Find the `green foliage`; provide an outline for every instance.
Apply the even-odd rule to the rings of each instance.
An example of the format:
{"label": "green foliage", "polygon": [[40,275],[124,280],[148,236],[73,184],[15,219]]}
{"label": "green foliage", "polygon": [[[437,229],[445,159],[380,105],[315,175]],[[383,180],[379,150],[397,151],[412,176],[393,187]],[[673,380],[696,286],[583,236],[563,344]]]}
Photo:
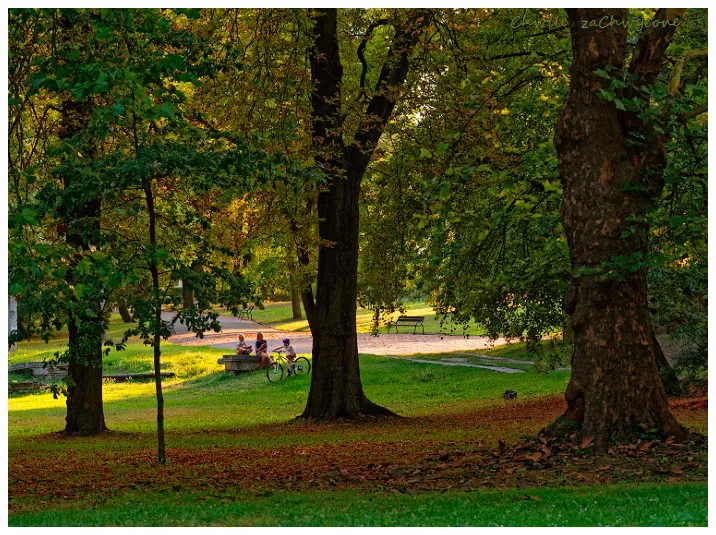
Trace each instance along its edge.
{"label": "green foliage", "polygon": [[[195,290],[196,303],[180,310],[173,321],[180,321],[202,336],[205,330],[219,330],[213,303],[237,312],[254,291],[225,247],[200,233],[212,227],[201,200],[221,193],[213,203],[226,206],[232,199],[269,182],[284,179],[289,172],[300,181],[308,175],[281,154],[252,148],[250,139],[212,128],[190,104],[193,92],[207,80],[237,68],[229,49],[226,60],[216,61],[210,41],[167,10],[25,10],[12,13],[11,22],[16,34],[24,23],[44,28],[47,37],[37,41],[41,53],[32,58],[33,69],[19,76],[15,95],[20,119],[35,102],[51,101],[65,123],[73,119],[68,110],[81,110],[90,119],[72,135],[51,140],[41,165],[46,169],[35,195],[24,198],[10,209],[10,291],[23,296],[23,311],[34,318],[11,336],[11,342],[39,333],[46,339],[71,318],[79,324],[78,346],[56,358],[84,361],[96,350],[93,343],[107,327],[106,314],[119,295],[133,310],[139,321],[116,345],[120,349],[128,337],[138,334],[148,341],[155,332],[166,338],[172,326],[164,321],[155,326],[154,311],[161,306],[179,307],[181,301],[171,290],[177,280],[186,280]],[[75,215],[97,199],[101,204],[103,228]],[[149,220],[145,198],[151,193],[159,229],[157,238],[148,236]],[[147,267],[153,264],[161,271],[161,288],[148,289]],[[62,238],[69,232],[82,235],[82,247],[76,248]],[[199,273],[192,268],[198,263],[204,267]],[[198,12],[186,12],[193,19]],[[107,350],[115,343],[106,341]]]}

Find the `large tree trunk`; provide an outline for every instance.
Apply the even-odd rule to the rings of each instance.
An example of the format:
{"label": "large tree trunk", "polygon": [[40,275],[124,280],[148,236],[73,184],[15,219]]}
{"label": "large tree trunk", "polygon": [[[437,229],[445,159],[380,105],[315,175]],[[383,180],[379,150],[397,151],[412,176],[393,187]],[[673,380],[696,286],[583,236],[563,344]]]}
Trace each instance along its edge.
{"label": "large tree trunk", "polygon": [[[68,341],[69,353],[66,427],[64,432],[88,435],[106,431],[103,409],[102,386],[102,337],[103,331],[101,305],[94,303],[79,303],[73,299],[68,304]],[[100,204],[99,200],[95,200],[73,211],[71,219],[85,221],[81,228],[69,231],[66,238],[68,243],[80,250],[88,250],[91,244],[82,237],[98,231]],[[74,284],[75,275],[71,268],[67,273],[68,284]],[[88,308],[94,309],[95,317],[88,317],[82,312]]]}
{"label": "large tree trunk", "polygon": [[395,105],[396,91],[404,82],[408,71],[408,59],[417,41],[420,29],[427,21],[413,11],[409,24],[396,24],[395,38],[379,76],[375,95],[368,105],[362,127],[350,146],[344,146],[342,134],[341,87],[343,71],[340,59],[337,32],[337,13],[335,9],[319,9],[315,11],[314,46],[310,52],[311,72],[314,89],[312,96],[312,132],[316,160],[330,179],[330,187],[320,193],[318,200],[319,234],[322,244],[319,250],[315,311],[309,306],[306,310],[313,336],[313,371],[308,401],[302,417],[321,418],[356,417],[362,414],[393,415],[391,411],[373,403],[364,395],[360,378],[356,328],[359,210],[360,184],[372,154]]}
{"label": "large tree trunk", "polygon": [[360,378],[356,328],[357,273],[358,259],[358,198],[359,178],[354,174],[347,179],[333,181],[330,191],[319,199],[319,226],[321,239],[334,243],[333,247],[322,247],[319,252],[317,290],[313,334],[313,352],[314,362],[309,400],[302,417],[323,418],[353,418],[363,414],[375,414],[392,415],[391,411],[373,403],[364,395]]}
{"label": "large tree trunk", "polygon": [[[619,26],[583,29],[582,20],[601,20],[604,16],[626,21],[627,9],[575,9],[568,10],[571,27],[573,54],[570,91],[558,123],[555,139],[563,188],[562,220],[570,249],[573,274],[565,299],[565,310],[570,315],[574,338],[571,379],[566,391],[567,411],[556,423],[555,429],[568,422],[577,422],[584,436],[593,437],[597,450],[605,450],[610,438],[628,440],[644,429],[656,428],[662,435],[683,435],[684,430],[671,414],[656,363],[647,304],[646,268],[609,274],[600,271],[602,265],[617,257],[647,256],[648,225],[644,224],[633,233],[627,233],[632,216],[643,217],[663,189],[662,169],[665,162],[665,151],[651,129],[598,95],[600,88],[608,89],[609,81],[595,74],[595,69],[615,68],[616,77],[623,71],[627,49],[627,30]],[[672,26],[656,31],[644,30],[629,69],[640,85],[653,83],[663,53],[674,32]],[[630,136],[637,132],[648,135],[647,143],[635,145]],[[582,268],[599,272],[579,273]]]}
{"label": "large tree trunk", "polygon": [[[65,432],[83,435],[92,435],[106,430],[103,408],[102,383],[102,344],[101,337],[92,336],[83,340],[78,327],[71,321],[68,326],[70,349],[73,353],[68,367],[68,373],[70,380],[66,404],[67,410]],[[82,346],[82,351],[73,351],[72,347],[77,347],[81,342]],[[83,354],[87,356],[86,361],[80,360]]]}
{"label": "large tree trunk", "polygon": [[[103,333],[101,305],[97,303],[80,303],[74,298],[69,298],[67,305],[68,321],[68,343],[69,353],[66,427],[64,432],[88,435],[106,431],[103,409],[102,388],[102,337]],[[90,249],[91,241],[97,246],[99,231],[99,221],[101,205],[98,197],[84,203],[76,203],[69,208],[66,214],[68,224],[66,242],[77,251],[77,258]],[[68,100],[62,106],[62,120],[59,136],[69,141],[87,125],[91,116],[92,104],[88,102],[77,102]],[[77,260],[73,260],[71,268],[67,270],[66,280],[71,287],[77,282],[74,267]],[[66,177],[64,186],[67,190],[72,187],[72,179]],[[89,317],[83,312],[89,308],[95,312],[94,317]]]}

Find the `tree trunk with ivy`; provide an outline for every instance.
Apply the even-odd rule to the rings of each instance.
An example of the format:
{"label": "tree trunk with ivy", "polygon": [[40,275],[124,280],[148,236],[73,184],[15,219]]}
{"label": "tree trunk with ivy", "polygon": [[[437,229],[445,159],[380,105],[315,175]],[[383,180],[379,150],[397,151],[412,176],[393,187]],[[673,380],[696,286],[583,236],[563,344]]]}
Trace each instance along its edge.
{"label": "tree trunk with ivy", "polygon": [[[341,88],[343,70],[339,54],[337,9],[316,9],[315,13],[314,44],[309,56],[314,90],[312,97],[312,133],[316,161],[329,178],[329,187],[318,195],[318,211],[320,240],[315,307],[310,303],[306,310],[313,336],[313,364],[311,385],[308,401],[302,417],[311,418],[354,418],[363,414],[376,415],[393,415],[391,411],[370,401],[363,392],[360,375],[357,343],[356,324],[360,185],[374,149],[395,106],[396,91],[402,86],[408,73],[409,57],[416,44],[425,20],[418,11],[410,11],[406,22],[395,24],[395,37],[379,76],[375,94],[368,104],[359,130],[350,144],[345,145],[342,131]],[[359,59],[364,47],[359,49]],[[304,301],[309,297],[304,291]]]}
{"label": "tree trunk with ivy", "polygon": [[[599,20],[603,17],[627,20],[627,9],[569,9],[573,54],[570,91],[557,125],[555,144],[559,154],[559,169],[564,191],[561,217],[571,252],[572,278],[563,302],[574,334],[571,378],[566,391],[567,411],[552,425],[552,431],[558,431],[573,422],[585,437],[593,438],[596,450],[604,452],[610,439],[628,440],[649,429],[663,436],[684,436],[686,431],[671,414],[656,362],[647,302],[647,269],[643,263],[648,253],[648,224],[640,223],[634,232],[629,231],[635,217],[642,222],[663,189],[663,168],[666,162],[666,151],[653,129],[631,112],[617,109],[616,103],[599,96],[600,89],[609,90],[610,81],[594,72],[611,68],[612,77],[619,79],[624,71],[627,51],[627,29],[615,25],[604,28],[582,28],[582,21]],[[676,26],[668,25],[645,29],[641,34],[628,70],[635,83],[617,91],[616,99],[649,98],[639,92],[653,84]],[[655,15],[655,20],[670,21],[684,11],[661,9]],[[603,265],[618,258],[627,259],[606,272]],[[635,133],[645,142],[634,143]]]}

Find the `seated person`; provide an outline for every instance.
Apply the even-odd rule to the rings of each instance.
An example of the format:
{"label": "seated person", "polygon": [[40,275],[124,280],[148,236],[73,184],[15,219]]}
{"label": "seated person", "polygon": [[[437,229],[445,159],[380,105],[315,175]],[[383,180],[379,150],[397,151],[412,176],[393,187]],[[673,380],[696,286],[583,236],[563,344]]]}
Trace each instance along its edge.
{"label": "seated person", "polygon": [[264,368],[273,363],[273,361],[269,355],[267,347],[267,342],[264,338],[262,332],[257,332],[257,338],[255,343],[257,356],[261,358],[261,368]]}
{"label": "seated person", "polygon": [[285,352],[288,363],[288,376],[293,372],[295,373],[295,362],[296,354],[293,347],[290,344],[290,338],[283,338],[283,345],[273,350],[276,351],[281,350]]}
{"label": "seated person", "polygon": [[237,355],[250,355],[253,350],[251,346],[245,341],[245,337],[243,333],[239,333],[238,338],[239,336],[239,342],[237,343],[236,352]]}

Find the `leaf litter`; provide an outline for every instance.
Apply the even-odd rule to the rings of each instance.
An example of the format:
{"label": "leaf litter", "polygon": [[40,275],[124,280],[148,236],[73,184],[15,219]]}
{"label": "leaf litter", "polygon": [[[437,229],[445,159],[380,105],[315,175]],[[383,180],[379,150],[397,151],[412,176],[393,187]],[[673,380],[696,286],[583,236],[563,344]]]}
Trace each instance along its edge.
{"label": "leaf litter", "polygon": [[[155,464],[155,450],[151,447],[94,450],[86,452],[52,449],[40,460],[37,451],[11,450],[9,464],[9,512],[16,513],[41,509],[50,504],[54,506],[101,503],[121,492],[138,491],[200,493],[206,496],[220,496],[237,489],[260,496],[279,490],[353,490],[390,492],[399,494],[456,490],[498,489],[639,482],[705,481],[707,477],[707,438],[696,436],[689,443],[675,443],[671,436],[663,441],[652,437],[632,443],[611,445],[607,454],[592,454],[593,438],[574,434],[562,440],[543,436],[521,441],[515,440],[517,431],[525,429],[525,420],[530,420],[531,429],[545,425],[564,410],[563,399],[552,397],[460,413],[434,414],[426,417],[395,419],[367,418],[360,422],[293,421],[283,426],[261,426],[236,430],[236,434],[267,437],[289,433],[314,435],[315,443],[272,447],[194,446],[167,447],[168,465],[160,467]],[[373,440],[320,441],[323,436],[354,428],[358,424]],[[445,439],[455,431],[471,427],[484,428],[484,438]],[[413,429],[426,438],[407,438],[395,432]],[[707,412],[704,402],[695,409],[689,404],[686,409]]]}

